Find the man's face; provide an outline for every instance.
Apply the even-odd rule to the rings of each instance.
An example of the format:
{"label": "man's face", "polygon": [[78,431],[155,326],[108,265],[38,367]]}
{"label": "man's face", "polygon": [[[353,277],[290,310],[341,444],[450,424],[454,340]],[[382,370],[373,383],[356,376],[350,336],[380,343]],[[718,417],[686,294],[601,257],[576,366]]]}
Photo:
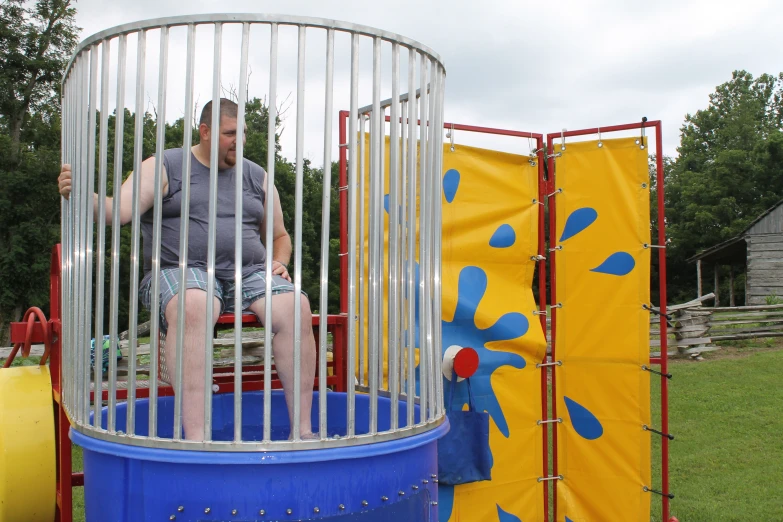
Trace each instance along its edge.
{"label": "man's face", "polygon": [[[233,167],[236,163],[236,148],[237,122],[236,118],[225,116],[221,116],[218,143],[218,168],[221,170]],[[245,132],[243,136],[243,145],[246,141],[246,132],[247,128],[245,124]],[[211,133],[205,138],[207,138],[211,148]]]}

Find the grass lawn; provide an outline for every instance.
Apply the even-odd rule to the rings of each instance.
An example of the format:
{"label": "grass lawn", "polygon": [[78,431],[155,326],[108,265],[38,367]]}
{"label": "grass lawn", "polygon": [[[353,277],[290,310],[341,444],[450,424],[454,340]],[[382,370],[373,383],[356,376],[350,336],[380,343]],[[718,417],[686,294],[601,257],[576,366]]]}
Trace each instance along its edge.
{"label": "grass lawn", "polygon": [[[783,387],[780,382],[783,371],[783,343],[778,342],[770,348],[769,343],[725,348],[719,352],[706,354],[703,362],[675,361],[669,365],[674,378],[670,383],[670,428],[676,439],[670,443],[670,463],[671,491],[677,496],[671,503],[671,512],[682,522],[783,521]],[[653,434],[653,482],[656,489],[660,489],[660,439]],[[84,522],[83,492],[81,488],[74,488],[74,522]],[[654,413],[653,426],[661,426],[655,406],[659,403],[659,388],[654,380],[652,401]],[[660,498],[653,494],[652,510],[654,522],[660,522]],[[81,451],[74,447],[73,459],[75,471],[82,468]]]}
{"label": "grass lawn", "polygon": [[[671,492],[677,496],[671,503],[671,512],[682,522],[783,521],[783,417],[780,410],[783,405],[783,387],[780,382],[783,371],[783,351],[779,342],[774,349],[759,350],[752,347],[727,348],[698,363],[684,361],[669,364],[674,377],[670,383],[670,430],[677,438],[670,443],[670,470]],[[660,486],[660,439],[653,435],[654,449],[653,475],[656,486]],[[653,520],[660,521],[660,500],[656,498],[653,504]],[[653,405],[659,404],[659,387],[653,385]],[[660,426],[659,415],[655,415],[654,426]]]}

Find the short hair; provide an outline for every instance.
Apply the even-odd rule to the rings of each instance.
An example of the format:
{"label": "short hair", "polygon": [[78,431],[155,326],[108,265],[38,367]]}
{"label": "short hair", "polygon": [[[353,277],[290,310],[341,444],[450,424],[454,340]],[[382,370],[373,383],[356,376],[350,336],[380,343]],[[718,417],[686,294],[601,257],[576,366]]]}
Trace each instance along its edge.
{"label": "short hair", "polygon": [[[236,119],[238,112],[238,105],[234,102],[226,98],[220,98],[220,114],[221,118],[225,116]],[[208,101],[205,105],[202,110],[199,124],[205,124],[211,129],[212,117],[212,101]]]}

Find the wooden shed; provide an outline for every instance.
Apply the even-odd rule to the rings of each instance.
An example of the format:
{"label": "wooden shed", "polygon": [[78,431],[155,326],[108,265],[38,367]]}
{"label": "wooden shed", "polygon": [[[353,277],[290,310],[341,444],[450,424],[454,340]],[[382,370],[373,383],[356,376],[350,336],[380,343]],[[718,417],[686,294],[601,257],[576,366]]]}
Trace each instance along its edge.
{"label": "wooden shed", "polygon": [[697,267],[698,297],[702,297],[702,285],[705,268],[712,266],[716,307],[719,299],[719,288],[721,268],[727,267],[730,280],[729,306],[735,306],[734,283],[734,274],[744,271],[746,275],[745,305],[765,305],[769,296],[783,297],[783,200],[755,219],[742,233],[735,237],[705,250],[687,260],[696,262]]}

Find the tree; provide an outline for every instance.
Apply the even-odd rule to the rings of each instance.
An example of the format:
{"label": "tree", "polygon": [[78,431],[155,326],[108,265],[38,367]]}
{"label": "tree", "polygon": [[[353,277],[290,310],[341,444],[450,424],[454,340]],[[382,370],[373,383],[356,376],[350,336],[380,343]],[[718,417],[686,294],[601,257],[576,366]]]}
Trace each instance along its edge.
{"label": "tree", "polygon": [[59,171],[60,147],[59,82],[66,63],[76,43],[75,11],[68,0],[38,0],[32,7],[20,0],[6,0],[0,6],[0,272],[2,279],[0,286],[0,346],[8,343],[8,321],[19,319],[23,310],[30,304],[45,307],[48,302],[48,277],[50,250],[59,238],[60,199],[54,182]]}
{"label": "tree", "polygon": [[3,65],[0,74],[0,114],[11,138],[10,151],[12,163],[18,159],[22,130],[31,115],[58,104],[59,83],[66,64],[76,44],[78,28],[74,25],[75,8],[71,7],[71,0],[38,0],[33,8],[25,7],[24,0],[6,0],[0,7],[0,61]]}
{"label": "tree", "polygon": [[670,265],[669,276],[673,299],[692,298],[695,293],[694,268],[685,260],[698,252],[733,237],[742,232],[754,218],[783,198],[783,72],[777,76],[764,74],[755,79],[746,71],[734,71],[731,80],[717,87],[707,108],[688,115],[682,128],[678,159],[667,166],[666,205],[669,237],[673,240],[668,251]]}

